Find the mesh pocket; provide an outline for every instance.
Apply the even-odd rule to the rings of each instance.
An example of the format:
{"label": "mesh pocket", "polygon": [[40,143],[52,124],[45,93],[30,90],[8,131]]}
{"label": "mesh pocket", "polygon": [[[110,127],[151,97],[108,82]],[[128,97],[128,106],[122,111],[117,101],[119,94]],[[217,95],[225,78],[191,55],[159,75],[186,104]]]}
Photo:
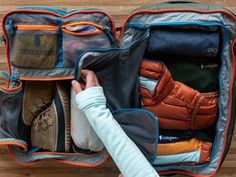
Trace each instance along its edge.
{"label": "mesh pocket", "polygon": [[73,67],[76,61],[83,52],[88,49],[95,48],[109,48],[112,46],[111,45],[110,41],[106,35],[106,34],[103,33],[95,35],[85,36],[87,37],[81,36],[76,36],[76,37],[67,33],[64,33],[63,36],[63,56],[64,66],[67,67]]}
{"label": "mesh pocket", "polygon": [[67,24],[62,27],[63,32],[73,35],[82,36],[87,36],[95,34],[98,34],[102,33],[102,30],[104,27],[100,25],[94,23],[88,22],[75,22],[73,23]]}
{"label": "mesh pocket", "polygon": [[[27,28],[31,30],[20,30],[22,29],[17,30],[13,36],[10,36],[10,42],[11,54],[10,52],[11,60],[12,64],[18,67],[31,68],[53,68],[56,64],[58,56],[57,37],[56,31],[52,30],[44,31],[46,30],[39,30],[33,31],[34,27],[31,28]],[[32,26],[34,25],[29,25]]]}

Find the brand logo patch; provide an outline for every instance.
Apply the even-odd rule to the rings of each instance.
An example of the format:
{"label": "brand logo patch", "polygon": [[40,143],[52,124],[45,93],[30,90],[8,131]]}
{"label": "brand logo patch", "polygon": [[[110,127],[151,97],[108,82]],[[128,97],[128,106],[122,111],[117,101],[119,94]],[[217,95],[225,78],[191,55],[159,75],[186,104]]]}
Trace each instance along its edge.
{"label": "brand logo patch", "polygon": [[217,54],[218,53],[218,49],[216,48],[210,48],[210,46],[207,50],[208,54],[209,53]]}
{"label": "brand logo patch", "polygon": [[44,56],[42,57],[47,57],[56,55],[56,53],[54,49],[48,50],[43,50],[37,49],[39,50],[29,49],[19,49],[20,54],[25,55],[27,55],[39,57]]}

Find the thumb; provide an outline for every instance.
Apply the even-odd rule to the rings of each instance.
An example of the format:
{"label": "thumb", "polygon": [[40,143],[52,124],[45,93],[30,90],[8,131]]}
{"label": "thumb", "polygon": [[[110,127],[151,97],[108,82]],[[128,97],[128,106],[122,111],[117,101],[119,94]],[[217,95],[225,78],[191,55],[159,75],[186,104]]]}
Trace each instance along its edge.
{"label": "thumb", "polygon": [[82,89],[79,83],[75,80],[74,80],[71,82],[74,90],[76,94],[81,92],[82,90]]}

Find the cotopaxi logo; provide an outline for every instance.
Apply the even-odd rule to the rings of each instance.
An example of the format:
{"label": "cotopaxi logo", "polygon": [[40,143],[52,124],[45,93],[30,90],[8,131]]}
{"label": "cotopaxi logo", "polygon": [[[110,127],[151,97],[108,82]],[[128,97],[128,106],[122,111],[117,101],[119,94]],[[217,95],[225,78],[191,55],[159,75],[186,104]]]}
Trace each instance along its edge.
{"label": "cotopaxi logo", "polygon": [[[45,45],[41,43],[41,36],[39,35],[34,35],[33,41],[31,42],[33,42],[33,46],[31,46],[28,48],[20,48],[19,50],[20,54],[25,55],[37,57],[47,57],[56,55],[56,53],[55,49],[51,49],[49,50],[45,49],[45,46]],[[44,49],[42,49],[43,47]]]}
{"label": "cotopaxi logo", "polygon": [[38,57],[43,56],[45,57],[52,56],[56,55],[56,51],[54,49],[48,50],[43,50],[37,49],[39,50],[31,49],[19,49],[20,54],[25,55],[29,55]]}

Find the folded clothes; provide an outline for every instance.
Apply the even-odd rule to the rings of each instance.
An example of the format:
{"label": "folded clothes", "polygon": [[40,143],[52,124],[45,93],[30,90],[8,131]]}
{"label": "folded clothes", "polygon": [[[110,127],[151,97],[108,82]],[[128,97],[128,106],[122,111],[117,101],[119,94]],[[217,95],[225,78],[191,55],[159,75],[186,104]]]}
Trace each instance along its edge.
{"label": "folded clothes", "polygon": [[159,155],[170,155],[183,153],[195,151],[201,150],[204,151],[208,150],[212,145],[212,143],[210,142],[202,141],[198,139],[194,138],[189,140],[172,143],[160,143],[158,144],[157,153]]}
{"label": "folded clothes", "polygon": [[[141,94],[143,108],[144,108],[152,112],[158,117],[159,125],[160,129],[185,130],[189,130],[187,129],[195,130],[207,128],[214,124],[216,120],[217,112],[217,100],[218,94],[217,92],[205,93],[201,93],[187,86],[180,82],[174,81],[169,71],[163,63],[153,61],[143,60],[141,64],[140,75],[140,96]],[[154,83],[157,86],[153,87]]]}
{"label": "folded clothes", "polygon": [[203,129],[194,131],[190,130],[171,130],[159,129],[159,143],[170,143],[183,141],[192,139],[193,138],[197,138],[203,141],[214,142],[215,136],[215,126],[212,126],[206,129]]}
{"label": "folded clothes", "polygon": [[218,55],[219,48],[220,34],[218,30],[212,32],[208,31],[193,29],[187,29],[169,28],[164,27],[160,28],[153,28],[151,31],[149,39],[148,47],[146,52],[148,56],[152,56],[157,54],[180,55],[184,56],[205,57],[214,57]]}
{"label": "folded clothes", "polygon": [[220,57],[208,58],[210,57],[197,57],[181,56],[161,55],[157,55],[159,56],[155,56],[152,58],[148,58],[154,60],[158,59],[159,62],[163,62],[171,73],[174,80],[181,82],[190,87],[203,93],[206,92],[211,92],[219,90],[219,83],[218,79],[219,75],[219,70],[221,65],[220,61]]}
{"label": "folded clothes", "polygon": [[210,160],[210,156],[212,147],[212,143],[204,141],[199,140],[195,138],[192,139],[187,141],[184,141],[175,143],[171,143],[159,144],[157,150],[157,156],[154,163],[158,165],[184,163],[193,163],[197,164],[209,162]]}

